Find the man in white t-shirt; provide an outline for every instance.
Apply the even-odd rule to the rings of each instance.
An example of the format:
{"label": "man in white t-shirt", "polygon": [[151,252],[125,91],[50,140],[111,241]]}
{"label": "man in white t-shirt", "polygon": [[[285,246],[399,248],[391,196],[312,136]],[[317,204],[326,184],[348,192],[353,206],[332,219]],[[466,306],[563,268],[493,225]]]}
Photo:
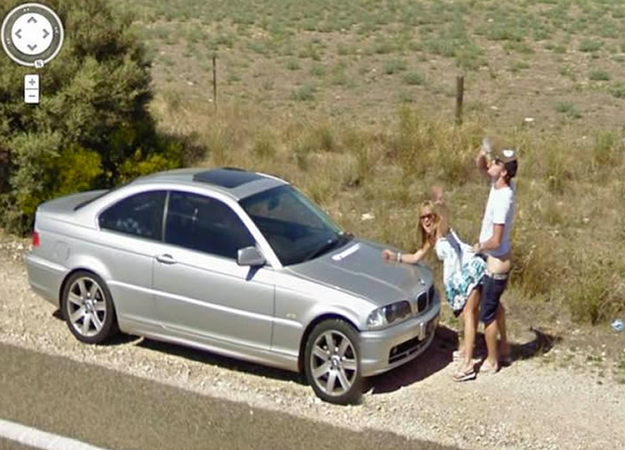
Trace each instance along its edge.
{"label": "man in white t-shirt", "polygon": [[[491,185],[478,243],[474,245],[475,252],[487,255],[487,270],[483,280],[480,308],[480,319],[484,324],[488,355],[480,371],[493,373],[498,370],[500,362],[509,362],[510,358],[505,322],[505,311],[499,300],[506,287],[509,273],[511,269],[511,237],[515,208],[515,187],[511,180],[516,175],[518,164],[515,151],[510,148],[492,148],[492,154],[487,158],[487,146],[483,146],[476,160],[476,164],[479,170],[490,179]],[[497,338],[498,331],[501,336],[500,349],[497,348]]]}

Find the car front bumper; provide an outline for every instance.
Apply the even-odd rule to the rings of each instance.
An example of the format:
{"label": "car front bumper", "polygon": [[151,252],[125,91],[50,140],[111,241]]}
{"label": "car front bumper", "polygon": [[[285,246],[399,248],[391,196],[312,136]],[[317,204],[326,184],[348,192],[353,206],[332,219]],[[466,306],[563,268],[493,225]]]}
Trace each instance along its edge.
{"label": "car front bumper", "polygon": [[382,330],[362,332],[360,344],[361,357],[361,371],[363,376],[367,377],[376,375],[391,370],[412,360],[427,349],[433,340],[436,328],[438,324],[441,305],[438,293],[436,293],[433,300],[425,313],[388,328]]}

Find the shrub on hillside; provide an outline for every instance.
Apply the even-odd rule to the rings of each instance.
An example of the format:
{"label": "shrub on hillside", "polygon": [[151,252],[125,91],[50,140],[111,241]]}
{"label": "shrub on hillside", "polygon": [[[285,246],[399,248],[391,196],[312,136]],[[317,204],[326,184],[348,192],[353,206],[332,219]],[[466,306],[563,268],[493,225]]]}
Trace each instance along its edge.
{"label": "shrub on hillside", "polygon": [[[117,13],[101,0],[50,0],[46,3],[60,16],[66,30],[65,41],[59,54],[40,71],[42,94],[39,106],[26,105],[23,100],[23,76],[36,69],[17,65],[8,58],[0,58],[0,160],[0,206],[3,211],[0,224],[14,231],[25,231],[30,228],[33,213],[39,203],[53,197],[75,191],[108,186],[134,175],[179,166],[181,158],[180,146],[168,142],[157,136],[154,122],[145,108],[151,97],[150,84],[150,65],[143,48],[130,31],[130,18]],[[0,5],[0,17],[22,2],[18,0],[11,0]]]}

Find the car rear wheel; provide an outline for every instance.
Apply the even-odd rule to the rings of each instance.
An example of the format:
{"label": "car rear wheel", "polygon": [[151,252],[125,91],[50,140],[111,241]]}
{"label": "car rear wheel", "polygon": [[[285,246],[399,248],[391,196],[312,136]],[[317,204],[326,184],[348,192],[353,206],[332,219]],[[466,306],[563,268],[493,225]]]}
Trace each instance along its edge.
{"label": "car rear wheel", "polygon": [[338,404],[346,404],[355,402],[362,396],[362,379],[360,365],[359,336],[352,326],[341,320],[327,320],[317,325],[310,334],[306,345],[305,358],[305,371],[308,382],[312,387],[318,397],[328,402]]}
{"label": "car rear wheel", "polygon": [[65,285],[62,295],[61,309],[69,329],[79,341],[91,344],[100,344],[118,331],[111,294],[103,280],[95,274],[85,271],[78,271],[70,276]]}

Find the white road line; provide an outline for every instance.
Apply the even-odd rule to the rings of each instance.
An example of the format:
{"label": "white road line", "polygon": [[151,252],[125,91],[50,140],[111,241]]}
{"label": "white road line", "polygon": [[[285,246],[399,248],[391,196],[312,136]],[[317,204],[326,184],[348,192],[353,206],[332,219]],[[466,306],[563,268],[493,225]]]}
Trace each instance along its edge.
{"label": "white road line", "polygon": [[107,450],[100,447],[96,447],[73,439],[67,438],[9,421],[0,419],[0,436],[19,443],[45,450]]}

